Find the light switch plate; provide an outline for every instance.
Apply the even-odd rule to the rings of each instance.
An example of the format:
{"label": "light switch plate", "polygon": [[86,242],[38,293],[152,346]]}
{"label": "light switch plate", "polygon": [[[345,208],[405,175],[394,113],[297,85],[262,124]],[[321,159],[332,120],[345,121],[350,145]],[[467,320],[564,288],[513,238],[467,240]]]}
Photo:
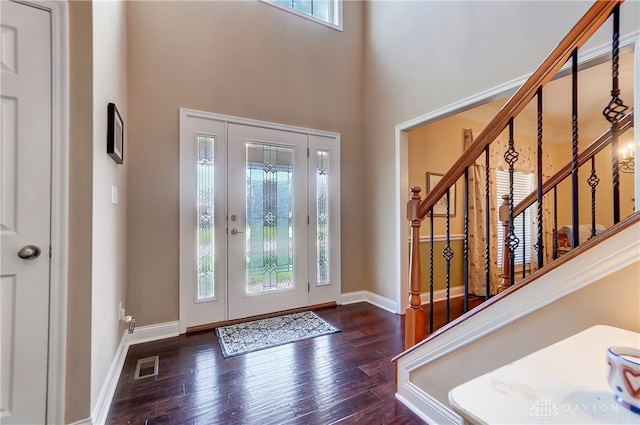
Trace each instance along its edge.
{"label": "light switch plate", "polygon": [[111,200],[112,204],[117,205],[119,200],[119,192],[117,187],[113,185],[112,184],[111,191]]}

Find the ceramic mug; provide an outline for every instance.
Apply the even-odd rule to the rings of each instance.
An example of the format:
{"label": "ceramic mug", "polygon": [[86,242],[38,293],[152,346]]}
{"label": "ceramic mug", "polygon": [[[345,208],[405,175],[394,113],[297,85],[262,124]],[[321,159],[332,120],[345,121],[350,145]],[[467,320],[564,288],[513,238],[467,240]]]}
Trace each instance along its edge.
{"label": "ceramic mug", "polygon": [[608,382],[615,395],[617,401],[636,414],[640,414],[640,349],[635,348],[614,346],[609,348],[607,352],[607,360],[609,369],[608,376]]}

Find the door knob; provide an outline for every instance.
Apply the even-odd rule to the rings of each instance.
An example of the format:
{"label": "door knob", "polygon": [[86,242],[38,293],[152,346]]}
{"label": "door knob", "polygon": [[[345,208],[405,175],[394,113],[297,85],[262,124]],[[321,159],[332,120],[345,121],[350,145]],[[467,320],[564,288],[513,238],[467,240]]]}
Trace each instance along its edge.
{"label": "door knob", "polygon": [[37,258],[39,257],[41,253],[41,249],[37,246],[33,245],[27,245],[23,247],[18,251],[18,257],[22,259],[28,260],[32,260]]}
{"label": "door knob", "polygon": [[232,228],[234,229],[231,229],[231,234],[234,235],[241,233],[243,233],[242,231],[238,231],[236,228]]}

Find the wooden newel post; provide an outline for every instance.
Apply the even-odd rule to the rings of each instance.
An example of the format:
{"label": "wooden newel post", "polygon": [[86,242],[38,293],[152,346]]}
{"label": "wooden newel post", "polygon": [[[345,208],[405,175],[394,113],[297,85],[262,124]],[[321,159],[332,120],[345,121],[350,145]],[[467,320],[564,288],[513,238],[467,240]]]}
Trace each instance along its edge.
{"label": "wooden newel post", "polygon": [[420,249],[420,228],[423,218],[418,217],[418,207],[420,203],[420,187],[411,187],[412,196],[407,205],[407,218],[410,222],[411,226],[411,243],[410,272],[409,305],[406,309],[405,324],[405,349],[409,349],[425,338],[425,325],[424,310],[421,304],[421,272]]}
{"label": "wooden newel post", "polygon": [[502,292],[510,286],[510,269],[511,259],[510,257],[511,253],[509,248],[505,243],[509,230],[509,203],[510,197],[508,194],[502,196],[503,202],[499,208],[499,219],[502,223],[503,229],[503,239],[501,242],[503,252],[502,259],[502,278],[501,283],[498,289],[498,292]]}

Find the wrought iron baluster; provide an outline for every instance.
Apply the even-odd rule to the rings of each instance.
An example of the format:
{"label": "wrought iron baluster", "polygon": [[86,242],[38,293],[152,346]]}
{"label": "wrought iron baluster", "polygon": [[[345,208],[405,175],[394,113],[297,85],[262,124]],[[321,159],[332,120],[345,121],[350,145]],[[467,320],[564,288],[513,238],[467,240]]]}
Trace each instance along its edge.
{"label": "wrought iron baluster", "polygon": [[468,168],[466,168],[464,174],[464,235],[463,258],[463,272],[464,294],[463,307],[465,312],[467,312],[469,308],[469,282],[468,278],[469,266],[469,251],[468,253],[469,244],[468,240],[469,236],[469,213],[468,215],[469,207],[468,199],[469,193],[469,181]]}
{"label": "wrought iron baluster", "polygon": [[553,213],[554,217],[553,232],[553,259],[558,259],[558,245],[557,212],[557,185],[553,187]]}
{"label": "wrought iron baluster", "polygon": [[543,264],[544,254],[543,214],[543,167],[542,163],[543,151],[542,147],[543,139],[543,106],[542,87],[538,88],[537,101],[537,112],[538,122],[537,145],[537,242],[534,246],[537,252],[537,261],[538,269],[542,268]]}
{"label": "wrought iron baluster", "polygon": [[523,249],[522,250],[522,274],[523,280],[526,276],[526,249],[527,245],[526,238],[526,210],[522,212],[522,245]]}
{"label": "wrought iron baluster", "polygon": [[612,178],[613,200],[613,219],[615,224],[620,221],[620,204],[619,181],[618,139],[619,133],[619,122],[624,116],[628,108],[619,97],[620,93],[618,77],[619,73],[619,45],[620,5],[615,5],[613,12],[613,30],[612,53],[612,82],[611,99],[609,103],[603,111],[603,115],[611,124],[612,137],[611,141],[612,161]]}
{"label": "wrought iron baluster", "polygon": [[430,220],[430,292],[430,300],[429,325],[430,333],[434,332],[433,331],[434,311],[434,225],[433,208],[432,206],[429,212]]}
{"label": "wrought iron baluster", "polygon": [[600,181],[596,174],[595,167],[595,156],[591,156],[591,172],[590,176],[587,180],[587,182],[591,188],[591,236],[589,237],[594,237],[596,234],[596,188]]}
{"label": "wrought iron baluster", "polygon": [[504,154],[505,160],[509,166],[509,221],[508,232],[504,242],[509,249],[510,275],[510,284],[513,284],[514,280],[515,251],[519,244],[519,240],[514,231],[514,218],[513,214],[514,204],[513,198],[514,192],[514,164],[518,161],[519,153],[515,150],[514,143],[514,121],[512,117],[509,121],[509,145],[508,149]]}
{"label": "wrought iron baluster", "polygon": [[572,56],[572,163],[571,175],[572,189],[572,246],[576,248],[579,244],[579,197],[578,174],[579,169],[578,154],[578,65],[578,56],[577,49],[574,49]]}
{"label": "wrought iron baluster", "polygon": [[490,198],[490,159],[489,146],[485,150],[485,228],[485,300],[487,300],[491,297],[490,276],[490,242],[491,238],[490,229],[490,213],[491,209]]}
{"label": "wrought iron baluster", "polygon": [[446,323],[449,323],[450,319],[450,264],[452,257],[453,259],[454,252],[451,248],[450,243],[450,189],[447,189],[446,196],[446,220],[445,247],[443,250],[442,254],[446,261],[445,265],[446,275]]}

